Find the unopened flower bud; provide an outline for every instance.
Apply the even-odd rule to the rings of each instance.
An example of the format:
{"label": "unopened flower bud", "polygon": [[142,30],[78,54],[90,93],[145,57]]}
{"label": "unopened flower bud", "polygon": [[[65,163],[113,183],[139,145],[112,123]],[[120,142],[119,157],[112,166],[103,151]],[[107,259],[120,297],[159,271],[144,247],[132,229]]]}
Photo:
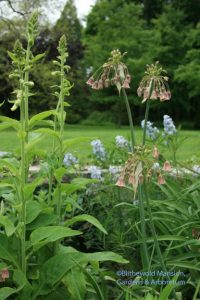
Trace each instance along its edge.
{"label": "unopened flower bud", "polygon": [[94,78],[92,77],[90,77],[86,83],[87,84],[91,86],[94,84]]}
{"label": "unopened flower bud", "polygon": [[128,182],[131,184],[135,184],[135,176],[134,175],[130,175]]}
{"label": "unopened flower bud", "polygon": [[140,173],[138,180],[139,178],[139,183],[142,184],[143,184],[144,180],[144,176],[141,174]]}
{"label": "unopened flower bud", "polygon": [[124,88],[130,88],[129,83],[127,80],[125,80],[122,86]]}
{"label": "unopened flower bud", "polygon": [[165,161],[163,166],[163,170],[169,172],[172,170],[171,163],[170,165],[169,161]]}
{"label": "unopened flower bud", "polygon": [[116,183],[115,185],[121,187],[125,187],[124,178],[123,177],[119,177],[119,178]]}
{"label": "unopened flower bud", "polygon": [[159,157],[159,152],[157,147],[155,146],[154,145],[153,153],[153,157],[156,159],[160,158]]}
{"label": "unopened flower bud", "polygon": [[165,178],[160,174],[158,177],[158,183],[161,184],[161,185],[166,183]]}

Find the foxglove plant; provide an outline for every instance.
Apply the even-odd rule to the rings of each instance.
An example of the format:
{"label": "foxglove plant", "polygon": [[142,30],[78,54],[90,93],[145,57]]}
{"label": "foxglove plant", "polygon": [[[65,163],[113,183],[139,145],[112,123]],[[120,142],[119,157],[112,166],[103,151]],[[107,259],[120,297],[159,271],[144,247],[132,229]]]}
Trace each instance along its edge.
{"label": "foxglove plant", "polygon": [[117,87],[119,94],[122,90],[123,97],[125,101],[128,116],[131,136],[132,147],[132,151],[134,150],[135,140],[133,123],[131,111],[129,103],[126,92],[126,89],[130,88],[131,77],[130,75],[127,67],[122,61],[123,58],[126,53],[122,54],[121,53],[118,49],[111,51],[111,56],[106,63],[105,63],[88,79],[87,84],[93,89],[98,90],[102,89],[107,88],[111,85],[115,85]]}
{"label": "foxglove plant", "polygon": [[[13,52],[8,53],[15,68],[10,76],[17,79],[17,87],[14,92],[15,98],[12,102],[12,111],[20,108],[20,121],[0,115],[0,130],[11,127],[17,131],[17,135],[20,141],[20,152],[19,159],[8,159],[0,158],[0,170],[3,175],[0,185],[6,188],[6,193],[2,196],[5,201],[1,201],[0,214],[0,223],[1,227],[0,238],[0,281],[7,285],[0,288],[0,299],[6,299],[10,296],[14,299],[25,299],[38,300],[45,297],[51,297],[64,288],[68,296],[67,285],[62,278],[71,277],[71,270],[74,269],[82,274],[81,278],[85,277],[85,285],[87,280],[85,274],[89,276],[85,267],[90,261],[95,263],[105,260],[112,260],[117,262],[128,263],[119,255],[108,252],[94,255],[80,252],[64,245],[59,245],[62,240],[82,233],[69,227],[77,221],[86,221],[91,223],[105,234],[107,233],[103,226],[93,217],[85,214],[73,217],[67,220],[63,218],[65,214],[65,207],[68,203],[66,199],[79,190],[84,188],[92,180],[87,179],[64,184],[61,180],[67,169],[62,166],[67,144],[63,137],[65,116],[64,106],[68,104],[63,99],[69,92],[70,86],[65,74],[68,69],[65,63],[67,55],[66,50],[66,37],[61,38],[58,48],[59,53],[58,60],[54,62],[60,69],[54,73],[60,80],[59,91],[55,93],[58,98],[57,109],[38,113],[29,119],[29,100],[32,95],[30,88],[35,84],[28,79],[34,64],[42,58],[44,54],[33,55],[32,50],[37,33],[37,14],[33,14],[28,23],[26,35],[27,47],[23,48],[20,42],[16,42]],[[42,138],[44,134],[55,138],[53,149],[53,157],[55,161],[52,165],[54,180],[52,197],[49,198],[53,201],[48,202],[48,194],[40,188],[45,179],[40,172],[32,179],[29,175],[29,166],[35,153],[39,153],[33,148]],[[45,119],[50,116],[55,116],[54,129],[38,127],[42,123],[51,127],[53,122]],[[35,193],[35,188],[39,188],[39,192]],[[46,167],[48,171],[48,162]],[[94,290],[95,285],[93,280]]]}

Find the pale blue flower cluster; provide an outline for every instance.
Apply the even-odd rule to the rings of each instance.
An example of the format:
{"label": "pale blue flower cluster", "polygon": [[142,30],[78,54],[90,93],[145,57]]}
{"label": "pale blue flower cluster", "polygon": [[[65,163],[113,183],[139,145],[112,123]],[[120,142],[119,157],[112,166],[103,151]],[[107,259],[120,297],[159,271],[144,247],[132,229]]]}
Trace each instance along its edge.
{"label": "pale blue flower cluster", "polygon": [[163,118],[164,133],[163,136],[165,137],[167,135],[174,135],[177,131],[175,126],[171,117],[167,115],[164,115]]}
{"label": "pale blue flower cluster", "polygon": [[129,143],[123,136],[116,136],[115,139],[116,144],[117,148],[124,148],[128,147]]}
{"label": "pale blue flower cluster", "polygon": [[93,179],[97,179],[101,180],[102,178],[102,173],[101,169],[96,166],[90,166],[88,169],[89,174],[90,172],[90,177]]}
{"label": "pale blue flower cluster", "polygon": [[97,140],[93,140],[91,143],[91,145],[93,148],[93,154],[98,158],[96,159],[105,160],[106,158],[106,152],[104,147],[102,143],[98,138]]}
{"label": "pale blue flower cluster", "polygon": [[63,161],[64,165],[68,167],[78,163],[78,160],[75,156],[74,157],[72,153],[66,153],[64,157],[64,160]]}
{"label": "pale blue flower cluster", "polygon": [[[153,122],[147,121],[147,125],[146,132],[147,136],[152,140],[156,140],[158,137],[159,133],[159,129],[156,127],[154,126],[153,128]],[[142,119],[141,124],[142,129],[144,129],[145,120],[143,120]]]}

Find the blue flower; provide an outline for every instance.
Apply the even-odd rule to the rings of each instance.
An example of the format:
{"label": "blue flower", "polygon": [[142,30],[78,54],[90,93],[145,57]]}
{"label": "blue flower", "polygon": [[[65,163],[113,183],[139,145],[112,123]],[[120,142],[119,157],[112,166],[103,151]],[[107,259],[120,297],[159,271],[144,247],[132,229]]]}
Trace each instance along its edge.
{"label": "blue flower", "polygon": [[106,154],[105,149],[102,143],[98,138],[97,140],[93,140],[91,143],[91,144],[93,148],[93,154],[98,158],[96,159],[105,160],[106,158]]}
{"label": "blue flower", "polygon": [[163,118],[164,133],[163,136],[165,137],[167,135],[174,135],[177,131],[175,126],[171,117],[167,115],[164,115]]}
{"label": "blue flower", "polygon": [[[153,122],[147,121],[147,125],[146,132],[147,136],[152,140],[156,140],[158,137],[159,133],[159,129],[156,127],[154,126],[153,128]],[[141,126],[144,130],[144,126],[145,120],[142,120],[141,122]]]}
{"label": "blue flower", "polygon": [[117,148],[124,148],[128,147],[129,143],[123,136],[116,136],[115,139],[116,144]]}
{"label": "blue flower", "polygon": [[95,166],[90,166],[88,169],[89,174],[90,172],[90,177],[93,179],[97,179],[101,180],[102,178],[102,173],[101,169]]}
{"label": "blue flower", "polygon": [[78,163],[78,159],[74,156],[73,157],[72,153],[66,153],[64,157],[63,164],[64,162],[65,166],[69,167],[70,166]]}

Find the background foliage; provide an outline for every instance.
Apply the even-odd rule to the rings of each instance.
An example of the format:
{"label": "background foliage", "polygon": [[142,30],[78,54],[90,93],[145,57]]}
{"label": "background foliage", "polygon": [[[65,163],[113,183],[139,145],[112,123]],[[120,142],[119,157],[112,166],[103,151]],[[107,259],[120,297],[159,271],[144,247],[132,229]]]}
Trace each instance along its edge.
{"label": "background foliage", "polygon": [[[72,105],[69,111],[67,119],[68,123],[102,124],[106,123],[127,124],[125,108],[121,99],[118,95],[114,96],[112,88],[100,92],[91,91],[86,87],[85,82],[91,71],[104,63],[113,48],[118,48],[123,52],[128,52],[124,59],[132,76],[131,89],[129,93],[134,119],[138,126],[144,110],[137,104],[139,104],[136,94],[136,90],[146,64],[159,60],[169,73],[172,90],[172,98],[171,105],[165,104],[159,107],[155,101],[152,111],[152,121],[162,122],[162,115],[167,113],[188,128],[200,128],[199,122],[200,68],[200,22],[199,18],[200,2],[195,0],[173,1],[149,0],[98,0],[87,17],[84,28],[77,16],[77,11],[73,0],[68,0],[56,23],[50,22],[47,18],[41,17],[42,30],[36,44],[36,51],[40,52],[45,51],[46,55],[33,74],[35,84],[35,92],[39,101],[34,96],[30,102],[31,113],[39,112],[45,109],[54,108],[56,99],[51,94],[50,86],[52,81],[51,76],[52,65],[49,60],[56,58],[56,47],[59,37],[63,34],[67,35],[69,47],[69,64],[72,69],[69,80],[75,84],[69,100]],[[6,51],[12,49],[15,38],[23,35],[22,27],[27,17],[32,10],[36,9],[40,10],[50,2],[46,0],[30,1],[28,9],[25,0],[12,1],[0,1],[2,14],[0,20],[1,37],[0,42],[0,99],[11,99],[12,87],[7,75],[11,67],[9,58]],[[4,8],[5,2],[12,5],[9,9],[17,11],[11,19],[7,19]],[[7,105],[1,108],[1,114],[7,115],[11,114]]]}

